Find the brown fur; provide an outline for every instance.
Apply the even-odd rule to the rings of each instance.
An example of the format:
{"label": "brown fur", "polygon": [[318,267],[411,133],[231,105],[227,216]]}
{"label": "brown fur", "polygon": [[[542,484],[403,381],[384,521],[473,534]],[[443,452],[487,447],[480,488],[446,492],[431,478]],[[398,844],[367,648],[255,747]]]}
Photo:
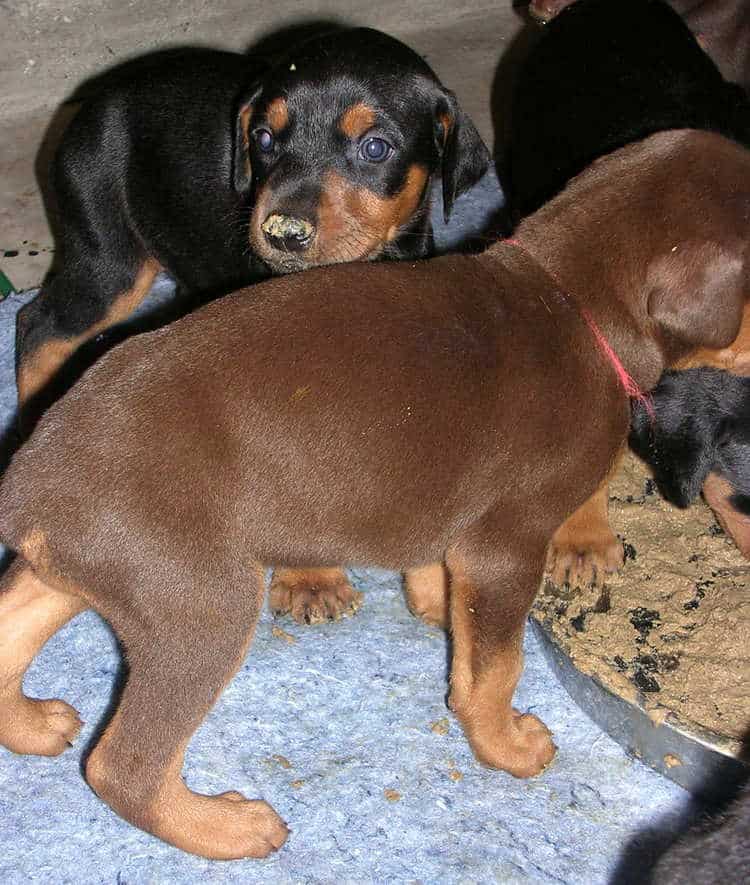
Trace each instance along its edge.
{"label": "brown fur", "polygon": [[713,349],[701,348],[676,363],[675,368],[684,369],[699,367],[711,367],[725,370],[737,375],[750,375],[750,305],[747,305],[744,310],[739,334],[729,347],[718,350]]}
{"label": "brown fur", "polygon": [[[596,493],[564,523],[552,539],[548,555],[548,572],[553,581],[559,585],[566,583],[572,587],[603,584],[606,574],[619,570],[623,561],[622,548],[611,529],[608,517],[608,480]],[[750,303],[745,305],[738,335],[728,346],[721,349],[702,347],[692,350],[674,362],[675,369],[711,367],[728,371],[738,375],[750,375]],[[719,522],[745,556],[750,558],[750,529],[747,518],[733,508],[729,500],[732,493],[727,489],[726,482],[715,474],[710,474],[703,488],[703,495]]]}
{"label": "brown fur", "polygon": [[706,501],[713,511],[719,523],[725,531],[732,539],[740,551],[746,558],[750,559],[750,517],[736,509],[730,500],[735,491],[729,483],[716,473],[710,473],[702,489]]}
{"label": "brown fur", "polygon": [[[186,850],[212,857],[260,856],[281,845],[287,831],[272,809],[236,795],[208,798],[189,792],[179,777],[186,744],[243,657],[263,598],[261,565],[327,567],[336,562],[413,569],[444,561],[451,579],[449,614],[454,643],[450,701],[479,760],[522,777],[540,773],[555,754],[551,736],[539,719],[513,711],[512,697],[522,664],[520,636],[545,565],[545,550],[554,532],[603,482],[627,436],[630,416],[627,398],[577,308],[585,305],[639,385],[653,386],[667,363],[707,341],[722,347],[735,337],[748,291],[750,153],[715,135],[665,132],[597,162],[517,230],[518,245],[499,243],[480,256],[454,255],[423,262],[338,265],[268,282],[249,299],[242,291],[207,306],[164,329],[131,339],[108,354],[46,414],[28,443],[17,454],[0,489],[0,537],[17,551],[34,532],[1,596],[6,606],[23,599],[22,586],[56,576],[107,619],[125,648],[130,673],[115,715],[89,760],[86,775],[97,793],[125,819]],[[19,685],[17,658],[28,658],[48,630],[23,617],[26,650],[0,665],[0,681]],[[734,268],[728,286],[715,287],[718,253]],[[7,612],[0,633],[11,635],[15,616]],[[694,318],[687,329],[675,305]],[[212,360],[205,361],[205,341],[213,341]],[[0,697],[0,721],[5,721],[8,701]]]}

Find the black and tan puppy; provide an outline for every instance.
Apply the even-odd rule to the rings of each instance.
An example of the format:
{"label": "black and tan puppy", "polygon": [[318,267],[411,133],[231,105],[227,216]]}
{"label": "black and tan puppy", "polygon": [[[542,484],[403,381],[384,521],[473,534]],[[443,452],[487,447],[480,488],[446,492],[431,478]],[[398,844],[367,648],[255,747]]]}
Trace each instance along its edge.
{"label": "black and tan puppy", "polygon": [[[54,185],[62,219],[61,270],[17,316],[17,381],[23,424],[27,427],[93,356],[84,346],[93,338],[128,318],[143,299],[160,269],[175,277],[182,300],[220,295],[267,275],[357,259],[424,257],[433,250],[429,198],[433,180],[441,179],[446,218],[455,200],[487,170],[490,155],[473,125],[424,61],[406,45],[376,30],[348,29],[313,38],[261,75],[245,56],[208,50],[170,53],[142,63],[85,103],[69,129],[55,161]],[[278,570],[270,602],[276,612],[291,611],[298,620],[325,619],[357,608],[358,596],[342,571],[329,569],[305,572]],[[211,362],[214,341],[206,341],[206,361]]]}
{"label": "black and tan puppy", "polygon": [[[750,101],[739,86],[726,82],[679,15],[663,0],[577,0],[571,4],[554,0],[543,5],[556,13],[522,68],[513,101],[513,124],[508,160],[511,207],[516,219],[528,214],[563,188],[571,177],[608,152],[658,131],[681,128],[695,128],[717,132],[750,148]],[[577,584],[596,583],[623,564],[623,547],[608,524],[608,485],[605,481],[586,505],[561,527],[550,546],[549,572],[555,582]],[[750,338],[750,311],[741,336],[720,358],[731,363],[743,340]]]}
{"label": "black and tan puppy", "polygon": [[182,293],[206,297],[222,294],[267,275],[357,259],[423,257],[432,250],[428,197],[430,181],[442,177],[446,216],[456,198],[487,170],[489,154],[473,125],[421,57],[396,39],[371,29],[348,29],[312,38],[264,73],[245,55],[206,50],[169,52],[124,68],[119,77],[105,78],[102,91],[89,97],[68,128],[53,165],[53,185],[61,219],[61,269],[19,314],[17,340],[19,400],[28,411],[66,361],[91,338],[128,318],[145,296],[160,269],[169,272]]}
{"label": "black and tan puppy", "polygon": [[715,368],[694,368],[665,373],[652,393],[653,410],[651,414],[641,405],[635,408],[630,439],[631,448],[652,467],[658,486],[668,501],[680,507],[686,507],[698,497],[709,476],[713,475],[706,494],[719,520],[744,555],[750,558],[750,377],[738,376]]}
{"label": "black and tan puppy", "polygon": [[[179,775],[188,741],[247,652],[263,596],[263,566],[356,563],[411,569],[413,606],[436,619],[446,606],[442,562],[448,567],[453,654],[450,700],[479,761],[521,777],[537,774],[551,761],[555,749],[549,732],[535,716],[514,711],[511,700],[522,667],[521,642],[527,614],[542,577],[547,545],[558,526],[595,490],[627,437],[631,408],[618,371],[599,343],[606,339],[636,383],[651,388],[667,364],[698,346],[720,347],[734,339],[750,286],[750,153],[717,135],[683,132],[660,134],[600,161],[519,228],[515,244],[499,243],[480,256],[452,255],[430,261],[339,265],[264,283],[250,299],[243,291],[216,301],[161,330],[133,338],[110,351],[48,412],[13,460],[0,488],[0,538],[18,553],[0,594],[0,743],[19,753],[58,754],[78,732],[77,713],[60,700],[33,700],[22,695],[22,676],[45,640],[82,609],[92,606],[108,620],[122,643],[130,672],[116,713],[86,763],[86,777],[98,795],[127,820],[188,851],[219,858],[265,855],[285,841],[286,827],[268,805],[233,793],[211,798],[190,792]],[[206,341],[213,342],[212,360],[204,360]]]}

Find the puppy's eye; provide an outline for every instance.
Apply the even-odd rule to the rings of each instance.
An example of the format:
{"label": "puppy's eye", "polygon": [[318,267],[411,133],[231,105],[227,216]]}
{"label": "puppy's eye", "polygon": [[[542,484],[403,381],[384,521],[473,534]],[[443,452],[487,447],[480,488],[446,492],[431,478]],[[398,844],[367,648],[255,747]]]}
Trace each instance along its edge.
{"label": "puppy's eye", "polygon": [[378,163],[382,162],[389,158],[393,150],[392,146],[388,142],[381,138],[375,137],[369,137],[362,142],[359,149],[359,153],[361,158],[369,162]]}
{"label": "puppy's eye", "polygon": [[259,128],[254,131],[253,135],[260,150],[265,153],[269,153],[274,150],[275,140],[274,135],[270,130],[263,128]]}

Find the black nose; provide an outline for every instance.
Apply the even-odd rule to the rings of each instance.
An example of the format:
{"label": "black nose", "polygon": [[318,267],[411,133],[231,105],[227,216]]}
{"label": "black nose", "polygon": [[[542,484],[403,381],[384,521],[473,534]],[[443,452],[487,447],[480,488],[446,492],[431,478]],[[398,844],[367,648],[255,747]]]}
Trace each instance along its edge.
{"label": "black nose", "polygon": [[280,214],[273,214],[268,216],[261,226],[267,241],[275,249],[286,252],[294,251],[298,252],[307,249],[315,235],[315,227],[307,220],[302,218]]}

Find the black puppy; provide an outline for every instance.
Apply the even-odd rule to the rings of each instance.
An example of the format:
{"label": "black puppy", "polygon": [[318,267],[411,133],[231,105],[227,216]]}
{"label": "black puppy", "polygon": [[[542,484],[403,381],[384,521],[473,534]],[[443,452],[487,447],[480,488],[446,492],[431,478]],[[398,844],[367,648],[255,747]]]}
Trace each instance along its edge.
{"label": "black puppy", "polygon": [[[743,554],[750,557],[750,378],[711,368],[696,368],[666,372],[652,393],[654,415],[650,415],[641,403],[634,406],[629,444],[651,467],[660,490],[667,500],[679,507],[686,507],[696,499],[711,473],[711,487],[705,489],[707,497],[724,528],[731,534]],[[717,507],[717,496],[726,504]]]}
{"label": "black puppy", "polygon": [[727,885],[750,882],[750,783],[744,785],[738,797],[726,812],[705,821],[690,831],[673,845],[662,857],[647,880],[654,885]]}
{"label": "black puppy", "polygon": [[208,298],[270,274],[354,259],[423,257],[432,249],[428,196],[432,179],[442,177],[445,214],[449,214],[454,198],[473,184],[488,168],[489,154],[473,125],[422,59],[399,41],[371,29],[339,30],[310,40],[265,72],[243,55],[206,50],[166,53],[131,69],[85,103],[66,133],[53,166],[53,185],[61,219],[61,270],[19,314],[17,330],[17,384],[26,426],[59,390],[50,380],[74,375],[59,370],[83,344],[129,317],[146,295],[158,271],[165,270],[178,282],[178,291]]}
{"label": "black puppy", "polygon": [[550,22],[521,69],[514,94],[512,110],[512,128],[507,160],[511,210],[516,219],[531,213],[562,189],[567,181],[600,156],[661,130],[683,128],[706,129],[750,145],[750,104],[741,87],[726,82],[679,15],[664,0],[577,0]]}

